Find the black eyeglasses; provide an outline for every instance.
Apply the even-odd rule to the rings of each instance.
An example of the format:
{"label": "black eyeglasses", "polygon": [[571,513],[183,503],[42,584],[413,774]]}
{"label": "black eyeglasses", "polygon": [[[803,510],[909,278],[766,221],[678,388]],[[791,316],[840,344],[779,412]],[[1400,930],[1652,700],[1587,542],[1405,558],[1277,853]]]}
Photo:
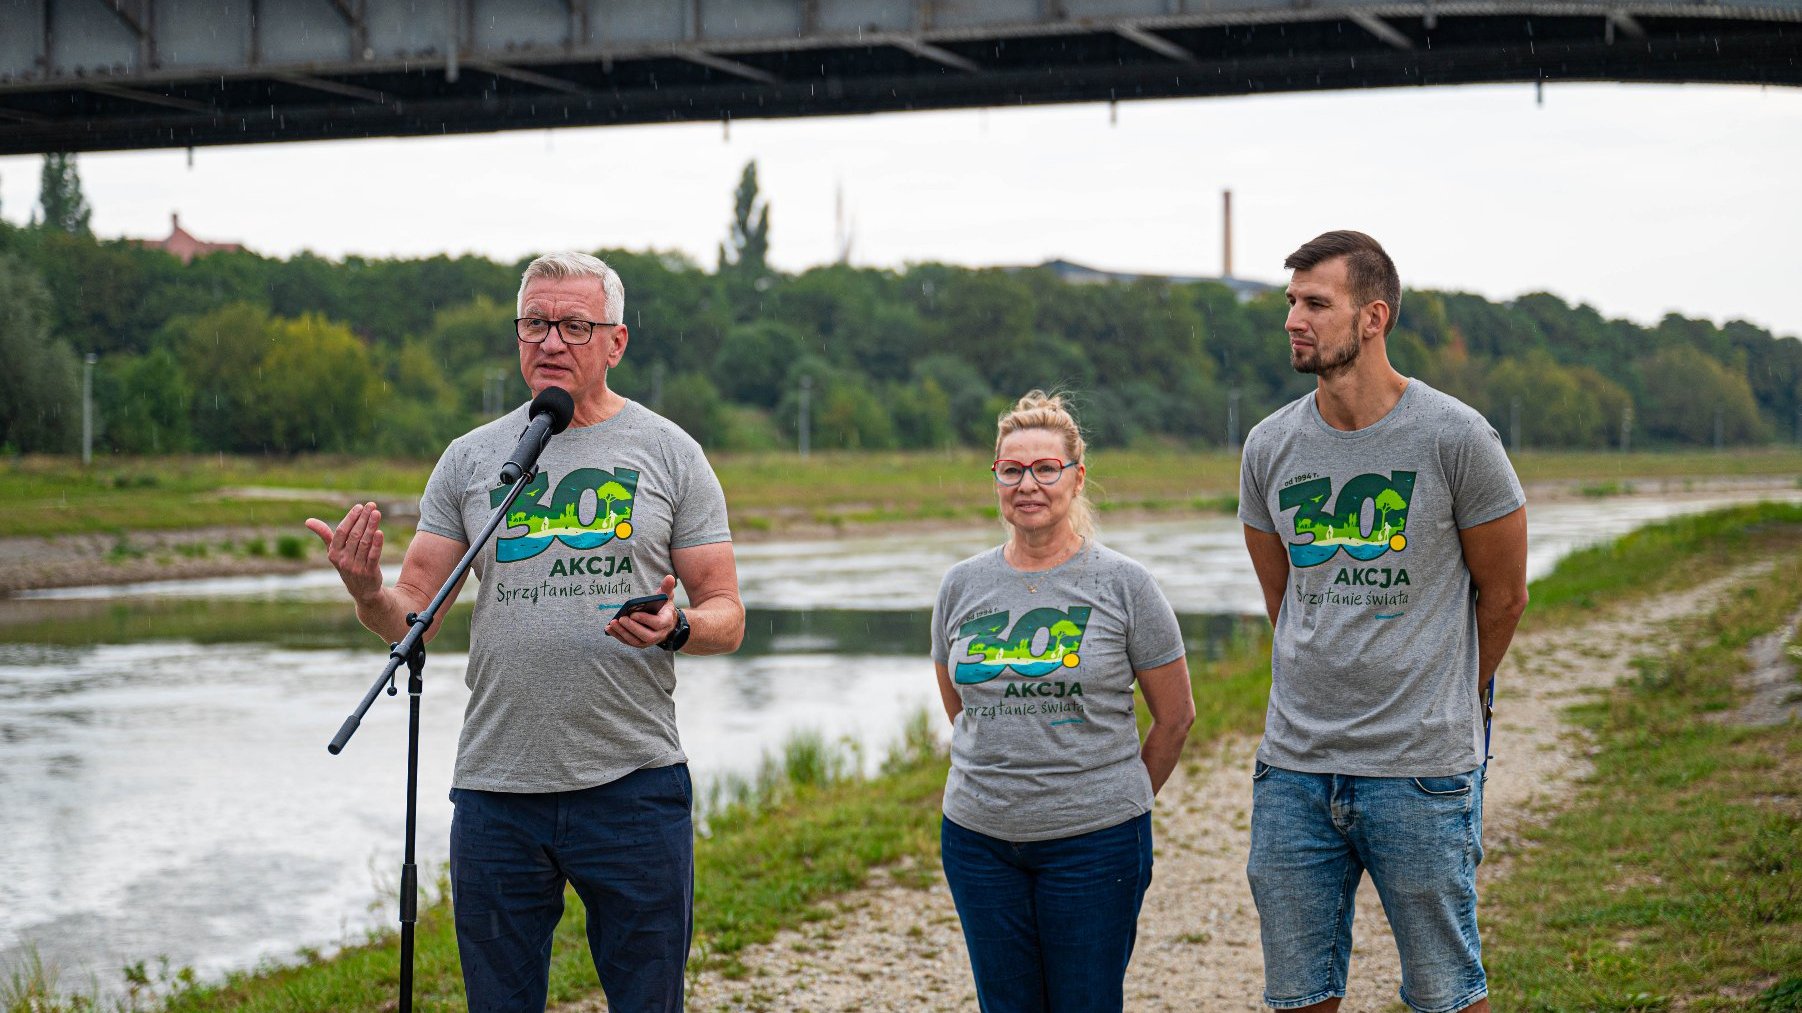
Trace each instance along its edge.
{"label": "black eyeglasses", "polygon": [[543,343],[554,328],[558,331],[563,342],[570,345],[586,344],[591,339],[596,328],[618,326],[617,323],[592,321],[575,318],[552,320],[536,317],[522,317],[514,319],[518,341],[529,343]]}
{"label": "black eyeglasses", "polygon": [[1005,459],[996,460],[991,468],[998,484],[1017,487],[1022,481],[1029,471],[1040,486],[1055,485],[1066,469],[1076,466],[1078,462],[1066,462],[1053,458],[1046,458],[1027,463]]}

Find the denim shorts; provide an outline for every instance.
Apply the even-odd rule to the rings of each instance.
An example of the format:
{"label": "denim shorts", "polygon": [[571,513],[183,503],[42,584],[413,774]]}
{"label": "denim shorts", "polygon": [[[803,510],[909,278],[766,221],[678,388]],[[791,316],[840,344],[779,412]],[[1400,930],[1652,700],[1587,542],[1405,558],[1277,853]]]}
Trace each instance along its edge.
{"label": "denim shorts", "polygon": [[1447,777],[1372,777],[1296,772],[1259,762],[1255,766],[1248,876],[1260,918],[1266,981],[1264,1003],[1279,1009],[1299,1008],[1344,995],[1351,950],[1355,895],[1364,871],[1369,871],[1391,925],[1402,965],[1401,1001],[1419,1013],[1445,1013],[1463,1009],[1488,995],[1476,917],[1475,871],[1481,860],[1483,768]]}

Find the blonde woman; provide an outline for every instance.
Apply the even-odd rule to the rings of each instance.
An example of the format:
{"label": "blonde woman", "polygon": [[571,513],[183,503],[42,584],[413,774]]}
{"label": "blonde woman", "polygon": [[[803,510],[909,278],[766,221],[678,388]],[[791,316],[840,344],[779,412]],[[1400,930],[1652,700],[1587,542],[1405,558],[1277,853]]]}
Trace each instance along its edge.
{"label": "blonde woman", "polygon": [[[1000,418],[993,473],[1008,538],[1003,545],[954,565],[942,582],[933,619],[933,653],[943,704],[953,727],[952,762],[943,800],[942,864],[962,922],[981,1008],[984,1012],[1121,1010],[1124,974],[1135,942],[1137,916],[1153,870],[1150,809],[1178,758],[1195,713],[1181,636],[1173,610],[1145,568],[1096,542],[1087,500],[1083,436],[1061,397],[1033,390]],[[1136,683],[1153,719],[1141,744],[1133,707]]]}

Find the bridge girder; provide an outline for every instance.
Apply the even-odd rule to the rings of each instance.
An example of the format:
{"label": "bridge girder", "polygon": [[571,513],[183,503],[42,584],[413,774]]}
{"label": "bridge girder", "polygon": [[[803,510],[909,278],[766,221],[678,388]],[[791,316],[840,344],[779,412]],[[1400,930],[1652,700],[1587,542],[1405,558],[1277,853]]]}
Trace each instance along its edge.
{"label": "bridge girder", "polygon": [[903,110],[1513,81],[1613,81],[1802,84],[1802,0],[1709,3],[1564,0],[1558,2],[1226,0],[246,0],[0,0],[0,154],[191,146],[352,137],[422,135],[529,128],[864,113]]}

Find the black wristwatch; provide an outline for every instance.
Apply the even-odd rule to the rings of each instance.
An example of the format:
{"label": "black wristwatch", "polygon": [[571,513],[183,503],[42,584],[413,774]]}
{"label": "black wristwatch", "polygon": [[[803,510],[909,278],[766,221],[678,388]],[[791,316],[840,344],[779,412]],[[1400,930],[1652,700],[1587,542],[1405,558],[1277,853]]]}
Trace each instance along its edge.
{"label": "black wristwatch", "polygon": [[676,622],[670,634],[656,646],[666,651],[675,652],[680,650],[688,641],[692,630],[683,611],[679,607],[675,611]]}

